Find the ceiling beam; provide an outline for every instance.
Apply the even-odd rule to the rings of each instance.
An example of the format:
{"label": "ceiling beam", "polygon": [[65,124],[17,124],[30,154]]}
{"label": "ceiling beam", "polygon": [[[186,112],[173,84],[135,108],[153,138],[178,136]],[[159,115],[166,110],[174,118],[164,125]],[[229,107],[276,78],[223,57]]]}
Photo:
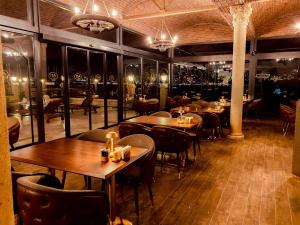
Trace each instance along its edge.
{"label": "ceiling beam", "polygon": [[147,19],[164,17],[180,15],[187,14],[203,12],[214,10],[218,10],[216,6],[208,6],[204,7],[191,9],[178,10],[168,11],[163,11],[155,13],[144,14],[132,16],[128,16],[123,18],[124,20],[129,21],[134,20],[138,20]]}

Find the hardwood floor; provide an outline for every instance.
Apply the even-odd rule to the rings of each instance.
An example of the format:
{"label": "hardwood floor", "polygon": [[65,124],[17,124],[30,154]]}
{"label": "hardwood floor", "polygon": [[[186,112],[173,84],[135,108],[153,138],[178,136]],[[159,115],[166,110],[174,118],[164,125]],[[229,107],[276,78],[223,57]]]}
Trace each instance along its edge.
{"label": "hardwood floor", "polygon": [[[204,140],[201,145],[202,149],[201,155],[197,154],[197,161],[184,170],[182,178],[178,180],[177,169],[166,166],[161,174],[159,165],[156,171],[156,181],[153,185],[154,197],[154,204],[152,208],[146,187],[142,186],[140,190],[140,224],[155,225],[160,224],[185,225],[234,225],[276,225],[300,225],[300,178],[291,175],[293,138],[290,134],[285,137],[281,135],[281,124],[275,120],[264,121],[260,120],[246,121],[244,126],[245,136],[245,141],[236,142],[226,139],[221,139],[213,143]],[[124,200],[118,194],[118,214],[137,224],[135,212],[133,189],[126,186]],[[83,177],[73,174],[68,176],[66,184],[66,189],[84,189]],[[13,162],[13,166],[19,171],[46,171],[45,168]],[[100,182],[94,178],[93,183],[93,188],[100,189]]]}

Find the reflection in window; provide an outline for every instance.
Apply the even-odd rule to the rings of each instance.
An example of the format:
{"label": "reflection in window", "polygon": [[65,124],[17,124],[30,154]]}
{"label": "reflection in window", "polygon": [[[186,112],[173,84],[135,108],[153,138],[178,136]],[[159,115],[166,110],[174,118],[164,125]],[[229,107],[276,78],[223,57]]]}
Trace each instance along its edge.
{"label": "reflection in window", "polygon": [[112,125],[118,123],[118,84],[117,57],[116,55],[107,53],[107,80],[106,84],[107,94],[107,102],[108,106],[107,111],[108,109],[108,125]]}
{"label": "reflection in window", "polygon": [[9,124],[10,144],[14,147],[32,143],[38,140],[37,132],[36,107],[36,82],[34,78],[33,57],[32,37],[15,33],[3,32],[1,39],[3,47],[3,64],[7,105],[7,111]]}
{"label": "reflection in window", "polygon": [[[232,66],[232,62],[219,61],[215,62],[210,62],[198,64],[189,65],[179,64],[175,64],[174,66],[173,91],[173,95],[187,95],[191,97],[197,96],[209,100],[216,100],[223,96],[226,98],[231,98],[231,88]],[[248,94],[249,72],[247,69],[247,61],[246,64],[244,83],[244,90],[245,94]]]}
{"label": "reflection in window", "polygon": [[279,103],[288,103],[289,100],[298,99],[300,96],[300,77],[299,72],[300,60],[292,58],[285,58],[281,59],[258,60],[257,71],[255,82],[255,98],[264,98],[266,105],[266,109],[270,110],[273,112],[278,112]]}
{"label": "reflection in window", "polygon": [[157,66],[156,61],[152,60],[144,59],[143,62],[143,94],[146,99],[157,98],[158,96],[158,87]]}
{"label": "reflection in window", "polygon": [[140,58],[137,58],[128,56],[124,56],[124,87],[123,91],[124,101],[124,119],[126,119],[137,115],[137,113],[135,110],[135,104],[137,100],[141,97],[142,97],[141,86],[141,69]]}
{"label": "reflection in window", "polygon": [[43,99],[44,112],[45,124],[45,135],[46,141],[57,139],[65,136],[64,121],[64,107],[63,103],[64,85],[64,80],[65,78],[63,74],[62,63],[62,55],[61,46],[57,44],[50,43],[42,45],[46,48],[46,64],[43,69],[44,71],[41,76],[40,82],[42,83]]}

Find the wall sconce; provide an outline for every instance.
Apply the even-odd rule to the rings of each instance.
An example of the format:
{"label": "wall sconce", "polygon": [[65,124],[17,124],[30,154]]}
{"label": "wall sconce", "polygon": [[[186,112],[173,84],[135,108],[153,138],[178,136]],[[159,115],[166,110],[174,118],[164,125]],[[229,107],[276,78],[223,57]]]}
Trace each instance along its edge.
{"label": "wall sconce", "polygon": [[161,75],[161,80],[164,84],[165,83],[167,82],[168,76],[166,74],[162,74],[164,75]]}
{"label": "wall sconce", "polygon": [[134,82],[134,76],[132,75],[128,75],[128,81],[130,82]]}

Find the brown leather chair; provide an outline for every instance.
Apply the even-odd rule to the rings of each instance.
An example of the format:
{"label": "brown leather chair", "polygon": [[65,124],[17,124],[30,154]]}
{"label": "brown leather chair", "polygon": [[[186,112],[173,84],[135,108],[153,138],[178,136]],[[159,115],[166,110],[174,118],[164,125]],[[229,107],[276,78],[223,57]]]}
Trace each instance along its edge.
{"label": "brown leather chair", "polygon": [[208,112],[204,112],[206,113],[201,114],[203,121],[203,123],[202,128],[210,131],[210,137],[209,137],[213,142],[216,138],[215,134],[217,133],[218,136],[223,133],[222,128],[221,120],[220,119],[218,115],[214,113]]}
{"label": "brown leather chair", "polygon": [[258,117],[260,112],[262,108],[262,99],[256,99],[254,100],[250,103],[247,105],[246,113],[246,117],[248,117],[250,113],[251,114],[255,117],[257,118]]}
{"label": "brown leather chair", "polygon": [[280,115],[283,122],[283,127],[282,132],[285,137],[288,131],[290,126],[294,124],[295,124],[296,112],[294,109],[286,105],[282,104],[280,104]]}
{"label": "brown leather chair", "polygon": [[164,161],[164,154],[167,153],[176,153],[177,157],[177,168],[179,176],[180,176],[180,159],[179,154],[185,152],[187,155],[187,150],[188,150],[192,142],[190,135],[186,132],[176,129],[168,127],[162,126],[155,126],[151,128],[153,138],[155,141],[156,146],[156,150],[161,152],[162,153],[161,162],[161,168],[162,168]]}
{"label": "brown leather chair", "polygon": [[[80,140],[98,142],[105,143],[107,140],[106,136],[107,132],[106,130],[100,129],[96,129],[94,130],[88,131],[81,134],[76,137],[75,139]],[[85,184],[89,190],[92,188],[91,179],[91,177],[85,176],[84,175],[85,183]],[[67,177],[67,172],[65,171],[63,171],[62,178],[62,182],[63,186],[65,185],[66,175]]]}
{"label": "brown leather chair", "polygon": [[87,115],[87,113],[89,110],[89,108],[92,108],[96,114],[97,110],[95,109],[98,107],[93,105],[92,105],[94,98],[90,96],[86,97],[85,98],[80,105],[74,104],[70,104],[70,109],[72,113],[74,109],[83,109],[84,111],[84,115]]}
{"label": "brown leather chair", "polygon": [[87,224],[91,225],[95,224],[108,224],[109,206],[107,195],[102,192],[79,190],[63,190],[49,187],[38,184],[38,182],[43,176],[30,176],[17,179],[17,194],[18,204],[20,211],[20,215],[23,225],[30,225],[34,224],[47,225],[80,225]]}
{"label": "brown leather chair", "polygon": [[49,123],[52,118],[62,117],[61,118],[61,120],[64,120],[64,113],[59,111],[59,106],[63,103],[62,100],[52,100],[54,101],[50,101],[44,109],[44,114],[46,118],[46,122]]}
{"label": "brown leather chair", "polygon": [[138,190],[139,186],[143,183],[147,184],[150,197],[153,206],[153,194],[151,185],[153,181],[155,168],[155,164],[157,153],[155,150],[155,144],[152,138],[146,135],[142,134],[134,134],[125,137],[119,140],[116,144],[124,146],[128,145],[150,149],[150,152],[144,157],[119,172],[116,177],[117,178],[117,182],[121,183],[121,187],[125,184],[130,185],[134,187],[135,202],[136,212],[139,217],[139,205]]}
{"label": "brown leather chair", "polygon": [[136,123],[122,122],[119,126],[119,137],[121,138],[134,134],[144,134],[150,136],[151,136],[151,130],[150,128],[140,124]]}
{"label": "brown leather chair", "polygon": [[172,118],[172,114],[166,111],[159,111],[157,112],[156,112],[150,115],[151,116],[163,117],[168,118]]}
{"label": "brown leather chair", "polygon": [[196,143],[197,143],[199,154],[200,152],[200,141],[202,137],[202,129],[203,121],[201,116],[193,113],[187,113],[183,116],[192,117],[194,119],[199,121],[198,125],[194,128],[189,130],[187,130],[187,132],[191,137],[193,141],[193,146],[194,156],[194,160],[196,157]]}
{"label": "brown leather chair", "polygon": [[14,117],[11,117],[8,119],[12,120],[12,124],[13,124],[12,126],[8,128],[9,134],[9,143],[11,147],[11,150],[15,149],[14,148],[14,144],[18,142],[19,138],[20,130],[20,123],[18,119]]}

